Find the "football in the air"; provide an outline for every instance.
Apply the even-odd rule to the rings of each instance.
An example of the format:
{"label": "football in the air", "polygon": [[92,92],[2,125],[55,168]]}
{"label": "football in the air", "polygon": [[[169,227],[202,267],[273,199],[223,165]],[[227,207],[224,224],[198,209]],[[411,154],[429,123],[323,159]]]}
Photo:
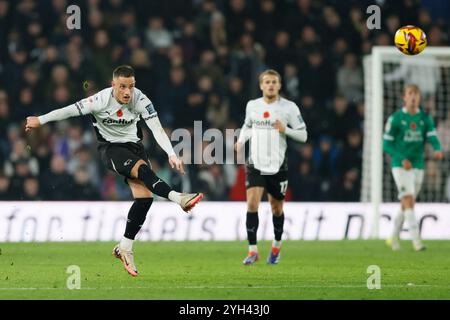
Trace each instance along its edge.
{"label": "football in the air", "polygon": [[424,50],[427,45],[427,40],[426,35],[424,31],[418,27],[410,25],[401,27],[397,30],[394,37],[394,41],[397,48],[403,53],[407,55],[415,55],[420,53]]}

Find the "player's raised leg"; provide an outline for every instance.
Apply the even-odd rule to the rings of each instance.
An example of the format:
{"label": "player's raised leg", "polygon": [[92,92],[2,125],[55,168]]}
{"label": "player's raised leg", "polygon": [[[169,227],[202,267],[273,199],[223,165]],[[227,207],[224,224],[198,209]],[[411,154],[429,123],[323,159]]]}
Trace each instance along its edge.
{"label": "player's raised leg", "polygon": [[272,243],[271,250],[268,257],[267,262],[269,264],[277,264],[280,259],[280,254],[284,224],[283,200],[276,199],[275,197],[269,194],[268,196],[273,216],[272,217],[274,232],[274,239]]}
{"label": "player's raised leg", "polygon": [[254,263],[259,260],[259,255],[257,245],[257,232],[259,224],[258,210],[261,199],[264,192],[264,187],[252,187],[247,189],[247,209],[246,222],[247,236],[249,247],[247,256],[243,262],[246,265],[250,265]]}
{"label": "player's raised leg", "polygon": [[134,239],[145,221],[148,212],[153,201],[152,194],[142,182],[136,179],[127,179],[128,184],[130,187],[134,198],[134,202],[130,209],[128,214],[125,232],[119,244],[114,247],[112,254],[117,258],[121,260],[125,268],[130,275],[134,276],[138,276],[138,271],[134,261],[133,246]]}
{"label": "player's raised leg", "polygon": [[185,212],[189,212],[203,197],[203,193],[180,193],[175,191],[165,182],[157,176],[144,160],[138,160],[131,170],[131,176],[142,181],[147,188],[157,195],[163,197],[172,201],[180,205]]}

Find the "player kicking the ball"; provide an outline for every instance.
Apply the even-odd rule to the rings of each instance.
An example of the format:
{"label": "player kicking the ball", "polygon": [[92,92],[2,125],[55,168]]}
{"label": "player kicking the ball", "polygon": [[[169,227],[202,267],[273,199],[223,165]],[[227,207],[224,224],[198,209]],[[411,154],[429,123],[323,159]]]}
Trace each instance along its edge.
{"label": "player kicking the ball", "polygon": [[295,103],[283,98],[279,94],[281,87],[281,76],[274,70],[265,70],[259,77],[260,88],[263,94],[261,98],[247,102],[245,121],[235,147],[238,152],[242,152],[242,148],[246,141],[250,139],[250,153],[246,165],[247,211],[246,224],[249,247],[248,255],[242,262],[246,265],[251,265],[260,259],[257,247],[257,232],[259,223],[258,208],[265,189],[266,188],[273,215],[274,241],[267,262],[269,264],[277,264],[280,258],[281,241],[283,232],[284,221],[283,204],[288,184],[288,173],[286,152],[287,148],[286,138],[288,137],[301,142],[305,142],[307,138],[306,126],[301,116],[299,109]]}
{"label": "player kicking the ball", "polygon": [[415,217],[414,208],[416,198],[420,190],[424,175],[425,143],[428,142],[433,146],[434,151],[433,155],[434,159],[439,160],[443,158],[443,154],[439,140],[437,136],[433,120],[429,115],[419,108],[420,104],[420,91],[417,85],[410,84],[405,87],[403,95],[404,107],[389,117],[385,127],[385,133],[383,137],[384,143],[383,147],[385,152],[391,155],[392,159],[391,163],[393,176],[398,190],[398,197],[401,203],[401,208],[394,220],[394,227],[392,235],[386,242],[393,250],[400,250],[399,236],[405,219],[406,219],[412,239],[413,248],[417,251],[421,251],[427,249],[422,243],[420,236],[418,224]]}
{"label": "player kicking the ball", "polygon": [[153,201],[152,192],[179,204],[184,211],[189,212],[203,197],[202,193],[185,194],[174,191],[165,182],[158,178],[152,170],[148,157],[142,143],[142,132],[138,122],[142,116],[161,148],[167,153],[169,165],[184,174],[183,163],[176,156],[170,141],[162,127],[156,112],[152,103],[145,94],[135,87],[134,70],[129,66],[118,66],[113,73],[112,87],[103,90],[94,95],[68,106],[37,117],[27,117],[26,132],[52,121],[57,121],[76,116],[90,115],[99,142],[98,149],[102,161],[107,168],[125,177],[125,181],[131,189],[134,201],[129,211],[124,235],[120,242],[113,250],[113,255],[121,260],[128,273],[133,276],[138,276],[138,271],[134,262],[132,247],[136,235],[142,227]]}

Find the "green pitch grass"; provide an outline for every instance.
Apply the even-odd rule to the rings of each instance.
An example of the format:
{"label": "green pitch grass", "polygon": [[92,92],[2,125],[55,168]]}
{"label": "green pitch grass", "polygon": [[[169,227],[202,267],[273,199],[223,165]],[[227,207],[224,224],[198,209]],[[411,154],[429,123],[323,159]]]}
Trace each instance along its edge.
{"label": "green pitch grass", "polygon": [[[426,241],[429,250],[422,252],[414,252],[409,241],[402,241],[402,251],[393,252],[380,241],[284,241],[280,265],[267,265],[265,261],[270,247],[270,242],[261,242],[259,246],[263,259],[251,266],[241,265],[247,249],[246,242],[237,242],[136,242],[135,247],[135,258],[140,274],[136,279],[128,275],[120,262],[110,254],[115,243],[84,242],[76,243],[0,243],[0,299],[271,299],[450,299],[450,241]],[[65,272],[70,265],[78,265],[81,270],[81,290],[67,290],[66,281],[71,275]],[[381,269],[381,289],[368,290],[367,285],[367,267],[375,264]]]}

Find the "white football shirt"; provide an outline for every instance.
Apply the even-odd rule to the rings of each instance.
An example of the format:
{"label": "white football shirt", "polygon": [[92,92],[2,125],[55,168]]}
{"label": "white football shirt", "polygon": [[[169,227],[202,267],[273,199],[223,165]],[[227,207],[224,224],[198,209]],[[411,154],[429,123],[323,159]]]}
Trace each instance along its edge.
{"label": "white football shirt", "polygon": [[80,115],[91,114],[94,127],[99,141],[104,141],[116,143],[133,142],[139,142],[142,138],[142,134],[138,123],[141,115],[145,121],[158,115],[152,103],[149,98],[138,89],[134,87],[132,98],[128,104],[119,104],[114,97],[112,88],[107,88],[102,90],[90,97],[81,100],[75,103]]}
{"label": "white football shirt", "polygon": [[42,125],[51,121],[57,121],[66,119],[70,117],[86,115],[91,115],[95,131],[100,142],[121,143],[133,142],[135,143],[142,140],[142,132],[138,122],[141,116],[151,130],[156,140],[166,153],[170,156],[175,154],[170,141],[160,123],[155,109],[152,103],[148,97],[138,89],[134,88],[130,102],[127,104],[122,104],[118,103],[114,96],[112,87],[100,91],[93,95],[61,109],[57,109],[44,115],[37,117]]}
{"label": "white football shirt", "polygon": [[[250,139],[250,150],[248,163],[265,174],[274,174],[278,172],[282,165],[287,169],[285,158],[286,158],[287,143],[286,136],[291,137],[296,140],[305,142],[307,137],[306,130],[306,126],[302,118],[298,106],[293,102],[281,97],[271,104],[267,104],[262,97],[254,100],[251,100],[247,103],[245,120],[238,141],[244,144],[246,140]],[[286,127],[285,133],[281,133],[272,126],[278,118]]]}

